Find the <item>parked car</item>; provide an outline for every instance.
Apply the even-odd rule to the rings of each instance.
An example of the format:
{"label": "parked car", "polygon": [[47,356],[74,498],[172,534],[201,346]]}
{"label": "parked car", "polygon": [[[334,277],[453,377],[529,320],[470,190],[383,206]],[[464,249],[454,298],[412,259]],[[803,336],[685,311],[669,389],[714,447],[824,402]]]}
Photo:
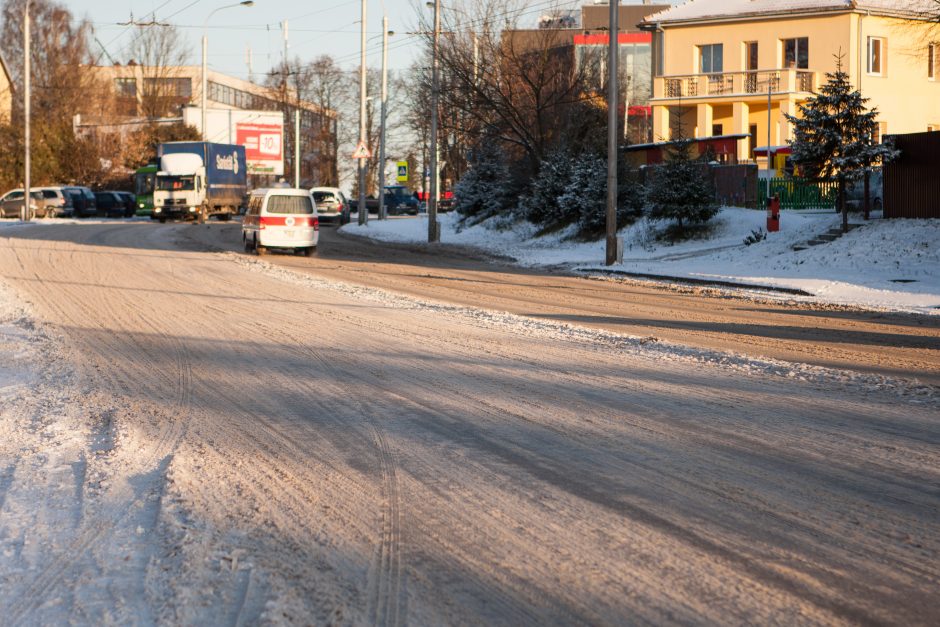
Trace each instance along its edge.
{"label": "parked car", "polygon": [[311,193],[304,189],[278,188],[267,188],[253,191],[250,196],[247,212],[242,222],[242,231],[244,247],[246,252],[254,251],[258,255],[264,254],[268,249],[277,249],[299,253],[309,256],[315,254],[318,243],[319,223],[316,206]]}
{"label": "parked car", "polygon": [[97,205],[97,214],[104,217],[123,217],[125,213],[125,202],[116,192],[110,191],[100,191],[94,193]]}
{"label": "parked car", "polygon": [[64,186],[52,186],[41,188],[44,202],[43,203],[42,217],[72,217],[74,213],[74,206],[72,196],[66,192]]}
{"label": "parked car", "polygon": [[[17,218],[21,217],[24,200],[24,190],[22,188],[9,191],[0,198],[0,217],[7,218]],[[32,188],[30,202],[30,219],[35,218],[38,214],[40,208],[45,207],[41,190]]]}
{"label": "parked car", "polygon": [[418,215],[420,203],[418,199],[406,186],[399,185],[385,187],[385,201],[386,210],[389,215],[400,215],[405,214]]}
{"label": "parked car", "polygon": [[134,217],[137,211],[137,203],[135,195],[129,192],[123,191],[116,191],[115,193],[122,199],[124,206],[124,212],[123,217],[127,218]]}
{"label": "parked car", "polygon": [[95,195],[88,187],[80,186],[63,186],[63,191],[72,197],[73,209],[73,215],[76,217],[89,217],[97,215],[97,201]]}
{"label": "parked car", "polygon": [[316,187],[311,189],[311,193],[314,199],[317,209],[318,216],[321,220],[325,219],[334,220],[341,224],[347,224],[350,219],[350,208],[347,200],[342,191],[334,187]]}

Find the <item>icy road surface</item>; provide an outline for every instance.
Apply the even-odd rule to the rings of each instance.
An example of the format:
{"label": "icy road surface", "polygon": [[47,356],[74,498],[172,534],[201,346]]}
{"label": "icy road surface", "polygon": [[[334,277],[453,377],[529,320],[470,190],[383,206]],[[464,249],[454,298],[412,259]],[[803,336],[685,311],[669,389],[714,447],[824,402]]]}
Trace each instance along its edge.
{"label": "icy road surface", "polygon": [[9,291],[0,293],[0,586],[0,617],[11,624],[585,624],[818,624],[851,623],[936,624],[940,618],[940,412],[936,388],[808,366],[756,360],[529,318],[431,302],[287,271],[256,258],[199,250],[182,237],[191,226],[135,223],[30,226],[0,233],[0,279],[30,302],[21,308]]}

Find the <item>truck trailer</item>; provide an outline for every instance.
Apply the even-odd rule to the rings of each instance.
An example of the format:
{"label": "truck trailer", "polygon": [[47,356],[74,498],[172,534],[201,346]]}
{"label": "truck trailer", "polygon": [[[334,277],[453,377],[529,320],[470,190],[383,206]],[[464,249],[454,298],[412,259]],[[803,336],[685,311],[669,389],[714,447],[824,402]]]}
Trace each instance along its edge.
{"label": "truck trailer", "polygon": [[169,142],[158,145],[158,168],[153,195],[153,215],[161,222],[175,218],[191,218],[202,224],[210,216],[216,215],[222,220],[229,220],[244,205],[247,191],[247,170],[245,146],[205,142]]}

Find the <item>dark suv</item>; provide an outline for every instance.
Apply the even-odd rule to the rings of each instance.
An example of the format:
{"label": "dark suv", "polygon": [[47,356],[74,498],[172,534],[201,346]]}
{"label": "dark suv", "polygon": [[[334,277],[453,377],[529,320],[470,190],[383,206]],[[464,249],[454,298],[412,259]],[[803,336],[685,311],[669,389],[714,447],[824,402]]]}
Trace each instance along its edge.
{"label": "dark suv", "polygon": [[97,215],[97,203],[95,195],[88,187],[78,186],[67,186],[62,188],[63,192],[69,194],[72,200],[73,214],[76,217],[92,217]]}

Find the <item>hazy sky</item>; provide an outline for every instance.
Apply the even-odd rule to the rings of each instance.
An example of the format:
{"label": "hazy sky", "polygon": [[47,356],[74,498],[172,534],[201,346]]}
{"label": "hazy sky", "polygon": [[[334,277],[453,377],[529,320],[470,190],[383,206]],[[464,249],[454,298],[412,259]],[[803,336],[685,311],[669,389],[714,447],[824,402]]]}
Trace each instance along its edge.
{"label": "hazy sky", "polygon": [[[227,8],[215,14],[207,31],[209,46],[208,64],[213,69],[243,78],[247,77],[246,49],[251,46],[254,75],[258,78],[282,58],[284,46],[281,22],[288,20],[290,56],[308,60],[325,53],[333,54],[345,68],[359,67],[359,25],[361,0],[314,0],[304,3],[281,0],[255,0],[255,6]],[[131,19],[144,20],[155,14],[157,21],[173,23],[179,27],[190,46],[190,64],[201,63],[200,42],[205,20],[214,9],[234,3],[238,0],[59,0],[69,7],[76,17],[86,17],[93,23],[97,38],[115,60],[125,63],[128,59],[128,47],[136,28],[118,25]],[[390,40],[389,66],[393,69],[406,69],[420,51],[420,38],[406,33],[415,30],[418,20],[416,5],[423,8],[425,0],[383,0],[389,18],[389,28],[397,33]],[[368,0],[367,24],[370,36],[376,36],[369,44],[370,55],[367,65],[378,67],[381,61],[381,22],[384,5],[380,0]],[[524,25],[534,25],[539,13],[553,4],[575,7],[592,0],[525,0],[528,8],[522,18]]]}

